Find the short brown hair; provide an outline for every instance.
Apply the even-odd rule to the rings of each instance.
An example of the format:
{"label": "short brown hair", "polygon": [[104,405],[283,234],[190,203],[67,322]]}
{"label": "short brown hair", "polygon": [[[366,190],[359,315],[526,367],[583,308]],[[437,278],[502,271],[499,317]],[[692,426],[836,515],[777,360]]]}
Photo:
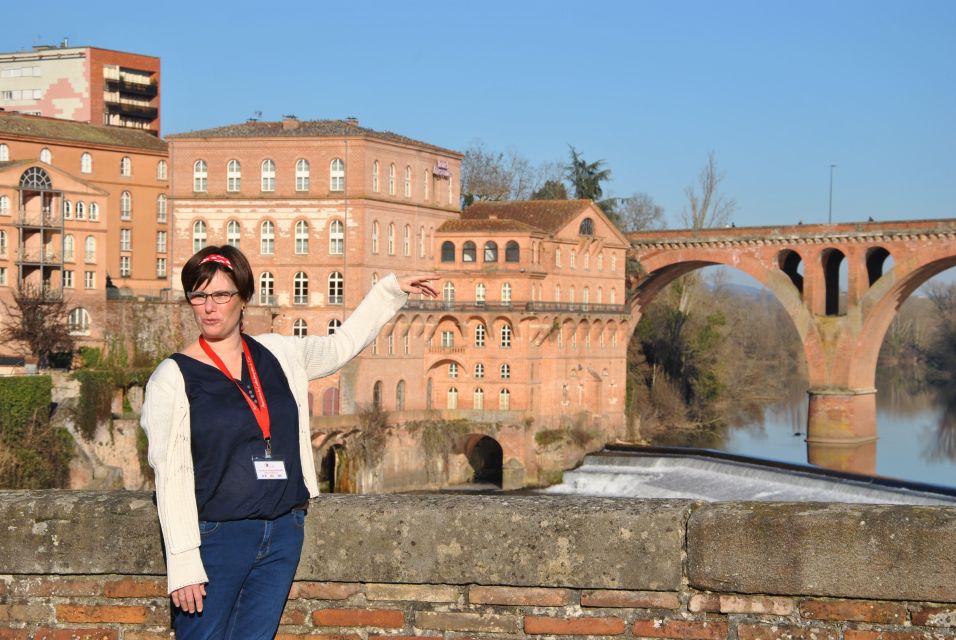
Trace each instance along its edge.
{"label": "short brown hair", "polygon": [[[221,271],[232,279],[241,298],[247,303],[254,295],[254,278],[250,264],[242,252],[238,249],[230,245],[208,246],[193,255],[184,265],[181,275],[181,280],[185,294],[191,292],[207,284],[215,276],[216,272]],[[200,264],[206,257],[217,253],[232,262],[233,270],[216,261],[210,261]]]}

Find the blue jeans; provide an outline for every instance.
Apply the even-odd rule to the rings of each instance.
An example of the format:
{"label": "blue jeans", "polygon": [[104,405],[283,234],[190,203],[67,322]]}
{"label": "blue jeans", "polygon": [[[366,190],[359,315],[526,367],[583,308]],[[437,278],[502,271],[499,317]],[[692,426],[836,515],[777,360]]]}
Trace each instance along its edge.
{"label": "blue jeans", "polygon": [[304,536],[305,510],[295,509],[289,513],[273,520],[245,520],[222,522],[200,521],[201,544],[200,552],[208,578],[202,613],[189,614],[173,607],[173,623],[177,640],[271,640],[276,632],[300,557]]}

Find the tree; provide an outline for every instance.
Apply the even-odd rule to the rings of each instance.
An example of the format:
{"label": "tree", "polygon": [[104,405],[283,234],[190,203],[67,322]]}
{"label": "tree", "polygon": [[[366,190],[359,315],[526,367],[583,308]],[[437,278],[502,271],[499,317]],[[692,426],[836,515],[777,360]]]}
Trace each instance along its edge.
{"label": "tree", "polygon": [[568,192],[566,186],[562,181],[555,179],[549,179],[541,187],[531,195],[531,200],[568,200]]}
{"label": "tree", "polygon": [[558,177],[559,170],[552,164],[545,164],[535,167],[523,156],[513,149],[502,152],[490,151],[479,141],[465,151],[462,163],[462,190],[464,206],[468,206],[476,201],[527,200],[548,183]]}
{"label": "tree", "polygon": [[11,343],[21,348],[25,346],[28,352],[37,357],[40,368],[49,366],[51,354],[73,351],[74,340],[69,331],[66,304],[60,293],[44,287],[38,287],[22,282],[13,299],[13,307],[3,303],[8,319],[6,324],[0,331],[0,335],[5,343]]}
{"label": "tree", "polygon": [[736,200],[727,197],[719,191],[720,184],[724,178],[724,174],[718,170],[714,151],[708,154],[707,164],[701,169],[696,182],[689,185],[684,189],[688,200],[688,208],[682,212],[682,221],[686,228],[697,230],[710,227],[724,226],[730,223],[732,215],[736,208]]}
{"label": "tree", "polygon": [[566,176],[572,187],[575,199],[588,199],[594,201],[608,216],[615,224],[620,223],[616,210],[618,199],[614,198],[603,198],[603,190],[602,183],[608,181],[611,175],[610,169],[606,168],[604,159],[589,163],[580,155],[574,147],[569,145],[570,153],[570,163],[566,167]]}
{"label": "tree", "polygon": [[648,194],[642,193],[636,193],[628,198],[621,198],[616,212],[621,230],[625,232],[630,232],[644,230],[660,229],[664,227],[664,209],[656,204]]}

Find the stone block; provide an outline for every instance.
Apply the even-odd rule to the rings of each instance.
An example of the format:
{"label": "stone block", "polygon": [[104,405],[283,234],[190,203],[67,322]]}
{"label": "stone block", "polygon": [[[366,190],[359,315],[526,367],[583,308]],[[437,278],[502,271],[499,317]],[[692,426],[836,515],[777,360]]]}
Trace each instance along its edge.
{"label": "stone block", "polygon": [[956,602],[956,508],[942,507],[829,504],[783,504],[752,502],[711,504],[698,507],[689,518],[687,532],[687,559],[689,586],[704,590],[755,594],[814,595],[848,598]]}

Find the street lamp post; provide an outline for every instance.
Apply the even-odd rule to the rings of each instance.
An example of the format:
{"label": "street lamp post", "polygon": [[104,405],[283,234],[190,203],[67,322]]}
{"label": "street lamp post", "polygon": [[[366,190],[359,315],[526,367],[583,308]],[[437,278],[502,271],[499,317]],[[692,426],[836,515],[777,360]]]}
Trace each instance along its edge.
{"label": "street lamp post", "polygon": [[830,166],[830,177],[829,196],[828,219],[828,224],[832,224],[832,207],[833,185],[833,170],[838,165],[832,164]]}

